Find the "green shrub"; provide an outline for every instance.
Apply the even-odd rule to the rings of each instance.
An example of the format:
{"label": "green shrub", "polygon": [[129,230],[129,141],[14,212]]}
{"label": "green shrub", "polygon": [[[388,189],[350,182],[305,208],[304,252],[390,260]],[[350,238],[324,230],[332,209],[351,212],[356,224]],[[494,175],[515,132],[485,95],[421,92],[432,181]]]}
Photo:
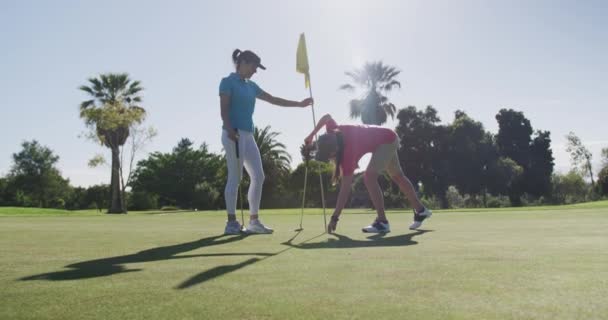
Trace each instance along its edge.
{"label": "green shrub", "polygon": [[49,204],[51,208],[61,209],[65,209],[65,207],[66,203],[64,199],[60,198],[56,198],[52,200],[51,200],[50,204]]}
{"label": "green shrub", "polygon": [[[203,210],[214,209],[218,209],[218,200],[220,197],[220,192],[217,190],[210,184],[206,182],[203,182],[196,185],[195,188],[194,198],[192,202],[192,207],[198,209]],[[246,190],[245,188],[241,190]]]}
{"label": "green shrub", "polygon": [[148,193],[144,191],[135,191],[131,193],[130,198],[128,204],[128,210],[143,210],[158,209],[158,196]]}
{"label": "green shrub", "polygon": [[487,207],[490,208],[495,208],[508,207],[511,205],[508,197],[504,196],[494,196],[488,195],[486,201]]}
{"label": "green shrub", "polygon": [[464,199],[458,190],[455,186],[450,186],[446,192],[446,196],[448,203],[449,208],[460,208],[464,207]]}

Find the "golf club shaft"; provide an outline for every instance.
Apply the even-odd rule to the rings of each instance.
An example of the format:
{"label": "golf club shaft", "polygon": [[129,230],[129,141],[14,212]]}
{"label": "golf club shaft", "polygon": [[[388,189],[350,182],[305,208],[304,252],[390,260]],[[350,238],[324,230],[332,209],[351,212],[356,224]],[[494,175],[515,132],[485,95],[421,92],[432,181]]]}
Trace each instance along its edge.
{"label": "golf club shaft", "polygon": [[[319,171],[319,175],[321,191],[321,198],[323,209],[324,225],[324,229],[326,232],[327,228],[326,209],[324,193],[324,189],[322,175],[321,171]],[[316,119],[314,105],[314,101],[311,106],[312,110],[313,120],[313,128],[316,127]],[[310,79],[310,73],[309,76],[309,90],[310,98],[313,98],[312,87]],[[318,138],[316,134],[314,139],[318,141]]]}
{"label": "golf club shaft", "polygon": [[299,228],[302,229],[303,216],[304,212],[305,202],[306,193],[307,185],[308,165],[306,163],[305,165],[305,175],[303,192],[302,201],[301,216]]}
{"label": "golf club shaft", "polygon": [[[239,179],[238,189],[240,200],[240,205],[242,222],[242,226],[244,226],[245,222],[244,217],[243,202],[243,198],[241,184],[240,180]],[[238,129],[234,129],[237,133],[235,144],[236,151],[237,163],[240,162],[239,143]],[[239,171],[239,175],[242,175],[242,168],[240,173]],[[238,166],[240,169],[240,164]]]}

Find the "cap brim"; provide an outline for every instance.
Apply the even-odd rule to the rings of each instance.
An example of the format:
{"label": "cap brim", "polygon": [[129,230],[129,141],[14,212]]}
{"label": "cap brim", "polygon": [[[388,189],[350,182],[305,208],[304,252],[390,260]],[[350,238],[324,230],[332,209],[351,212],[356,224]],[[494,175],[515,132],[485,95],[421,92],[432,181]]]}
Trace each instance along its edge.
{"label": "cap brim", "polygon": [[258,67],[263,70],[266,70],[266,67],[261,64],[258,64]]}

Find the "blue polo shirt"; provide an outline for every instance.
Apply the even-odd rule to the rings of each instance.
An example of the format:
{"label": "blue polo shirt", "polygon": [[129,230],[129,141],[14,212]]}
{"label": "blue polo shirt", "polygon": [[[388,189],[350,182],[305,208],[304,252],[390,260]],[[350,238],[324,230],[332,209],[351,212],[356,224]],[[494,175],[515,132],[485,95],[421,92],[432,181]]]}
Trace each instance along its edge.
{"label": "blue polo shirt", "polygon": [[231,124],[235,129],[253,132],[254,128],[252,116],[255,108],[256,97],[263,92],[262,90],[255,82],[248,79],[243,79],[236,73],[231,73],[230,75],[222,79],[220,83],[219,90],[219,95],[226,95],[230,96],[230,105],[229,116]]}

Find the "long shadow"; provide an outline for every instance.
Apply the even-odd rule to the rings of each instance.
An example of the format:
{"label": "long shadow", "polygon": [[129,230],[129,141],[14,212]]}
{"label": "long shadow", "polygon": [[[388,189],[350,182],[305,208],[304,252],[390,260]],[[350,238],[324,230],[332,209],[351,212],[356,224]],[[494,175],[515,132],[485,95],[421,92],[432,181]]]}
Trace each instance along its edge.
{"label": "long shadow", "polygon": [[143,269],[127,269],[123,264],[200,257],[231,256],[257,256],[263,258],[251,258],[245,261],[232,265],[222,265],[202,272],[190,278],[178,285],[175,289],[185,289],[205,282],[228,273],[236,271],[253,264],[278,255],[295,248],[300,249],[357,248],[361,247],[404,246],[418,244],[411,238],[433,230],[420,230],[413,233],[389,237],[382,235],[376,235],[368,237],[369,240],[354,240],[344,235],[333,234],[337,239],[331,238],[324,242],[308,243],[324,235],[325,232],[296,244],[292,244],[299,232],[290,239],[282,243],[288,247],[276,253],[222,253],[212,254],[176,255],[180,253],[204,247],[220,245],[244,239],[248,235],[230,236],[214,236],[186,243],[169,246],[155,248],[128,255],[85,261],[65,266],[69,270],[40,274],[21,278],[20,281],[39,280],[48,280],[52,281],[73,280],[109,276],[120,273],[135,272]]}
{"label": "long shadow", "polygon": [[149,249],[133,254],[85,261],[65,266],[70,269],[68,270],[34,275],[18,279],[22,281],[35,280],[48,280],[52,281],[73,280],[108,276],[120,273],[135,272],[143,269],[128,269],[124,264],[167,260],[200,257],[229,256],[253,255],[254,256],[268,256],[273,254],[263,253],[228,253],[187,255],[177,256],[177,254],[194,250],[199,248],[226,244],[244,239],[247,235],[228,236],[220,235],[205,238],[190,242],[174,245]]}
{"label": "long shadow", "polygon": [[283,244],[300,249],[325,249],[348,248],[375,247],[389,247],[415,245],[419,242],[412,240],[413,237],[421,235],[428,232],[432,232],[434,230],[419,230],[412,233],[401,235],[387,237],[383,234],[378,234],[368,237],[369,240],[354,240],[346,236],[338,234],[331,234],[337,238],[329,238],[323,242],[317,242],[311,243],[305,242],[298,244],[293,244],[290,242],[284,242]]}
{"label": "long shadow", "polygon": [[[253,264],[262,260],[258,258],[252,258],[237,264],[232,265],[228,265],[218,266],[198,274],[181,283],[181,284],[176,287],[176,289],[186,289],[195,285],[197,285],[228,273],[236,271],[249,265]],[[269,256],[273,256],[276,254],[272,254]]]}
{"label": "long shadow", "polygon": [[[278,252],[270,254],[266,254],[263,258],[252,258],[237,264],[231,265],[224,265],[213,268],[198,274],[181,283],[175,289],[185,289],[205,282],[227,273],[236,271],[250,265],[281,254],[297,246],[290,245],[300,233],[301,229],[290,239],[283,243],[290,246]],[[304,243],[313,240],[324,235],[325,232],[301,242]]]}

